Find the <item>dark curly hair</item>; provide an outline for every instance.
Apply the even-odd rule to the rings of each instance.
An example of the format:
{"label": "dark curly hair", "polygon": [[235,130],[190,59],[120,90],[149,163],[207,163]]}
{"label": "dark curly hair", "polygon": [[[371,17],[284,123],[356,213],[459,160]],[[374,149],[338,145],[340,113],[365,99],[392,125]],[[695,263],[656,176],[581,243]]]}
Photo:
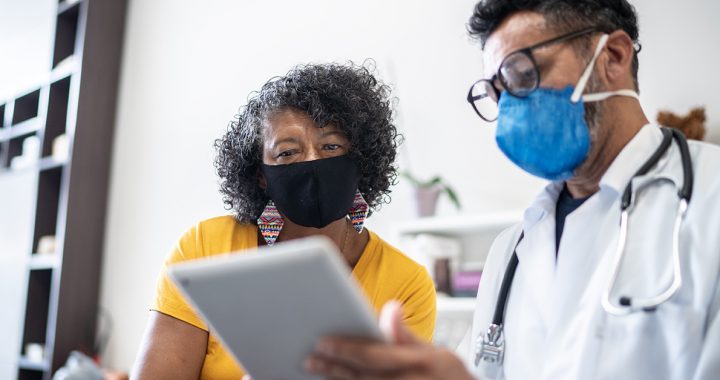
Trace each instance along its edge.
{"label": "dark curly hair", "polygon": [[232,209],[237,220],[244,223],[255,223],[269,199],[258,183],[258,174],[262,159],[262,130],[264,121],[270,114],[286,109],[301,110],[311,117],[319,128],[334,124],[345,133],[351,144],[349,154],[358,165],[361,177],[358,187],[372,210],[378,209],[382,203],[389,203],[390,186],[395,183],[397,176],[395,161],[397,148],[402,140],[393,121],[395,98],[390,97],[391,89],[373,76],[374,64],[370,61],[362,65],[357,65],[351,62],[346,65],[336,64],[310,64],[296,66],[284,76],[272,78],[258,91],[251,94],[246,105],[241,108],[223,136],[214,143],[217,153],[214,163],[220,182],[220,189],[226,209]]}
{"label": "dark curly hair", "polygon": [[[638,19],[634,7],[626,0],[482,0],[476,4],[473,14],[468,23],[468,30],[470,35],[479,39],[483,48],[487,39],[503,21],[511,15],[519,11],[529,11],[536,12],[544,16],[549,27],[559,33],[566,33],[588,27],[598,27],[602,32],[611,33],[620,29],[624,30],[634,42],[636,46],[636,53],[640,51]],[[637,76],[639,67],[638,55],[635,53],[632,64],[632,72],[636,90],[638,90]],[[582,45],[578,45],[582,54],[587,56],[588,52],[582,49]]]}

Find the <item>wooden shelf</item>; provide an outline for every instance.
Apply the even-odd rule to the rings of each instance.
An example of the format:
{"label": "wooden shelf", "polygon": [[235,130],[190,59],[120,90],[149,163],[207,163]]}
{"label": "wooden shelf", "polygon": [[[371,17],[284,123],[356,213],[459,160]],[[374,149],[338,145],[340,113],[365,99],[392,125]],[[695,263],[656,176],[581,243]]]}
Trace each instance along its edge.
{"label": "wooden shelf", "polygon": [[396,226],[396,233],[404,235],[413,235],[425,233],[436,234],[446,234],[453,235],[472,234],[480,230],[491,229],[499,227],[507,227],[522,220],[522,211],[510,211],[506,212],[491,213],[480,215],[472,215],[448,217],[438,217],[420,218],[410,221],[399,223]]}
{"label": "wooden shelf", "polygon": [[55,32],[54,49],[52,67],[54,68],[61,62],[68,57],[74,55],[77,49],[76,44],[79,24],[81,23],[80,16],[80,8],[79,4],[72,4],[64,2],[58,5],[58,12]]}
{"label": "wooden shelf", "polygon": [[[77,73],[79,69],[79,66],[77,60],[72,54],[64,60],[56,67],[50,71],[45,73],[39,80],[33,81],[33,84],[17,92],[5,93],[0,94],[0,96],[5,96],[5,98],[0,98],[0,106],[4,106],[33,92],[41,89],[53,83],[71,76]],[[2,116],[0,112],[0,124],[2,121]],[[10,127],[10,125],[5,125],[6,129]]]}
{"label": "wooden shelf", "polygon": [[78,7],[81,2],[81,0],[67,0],[60,2],[58,5],[57,14],[60,15],[69,11],[76,7]]}
{"label": "wooden shelf", "polygon": [[[47,81],[47,72],[43,77],[32,80],[28,83],[22,88],[13,89],[11,92],[6,89],[1,89],[4,91],[0,95],[0,104],[8,104],[43,87],[43,86]],[[4,125],[7,127],[10,125]]]}
{"label": "wooden shelf", "polygon": [[38,116],[40,108],[40,95],[42,88],[41,86],[32,89],[28,92],[18,97],[14,100],[14,108],[9,128],[11,128],[23,122],[34,118]]}
{"label": "wooden shelf", "polygon": [[77,72],[78,68],[77,59],[76,61],[75,56],[69,56],[66,60],[62,62],[50,72],[49,78],[46,84],[51,84],[63,79],[67,78],[71,76]]}
{"label": "wooden shelf", "polygon": [[[23,355],[18,361],[15,376],[6,376],[8,368],[0,366],[0,378],[16,378],[20,380],[49,380],[54,372],[64,364],[72,350],[94,348],[97,318],[102,249],[103,249],[111,152],[127,0],[96,1],[78,0],[62,0],[57,2],[51,59],[48,70],[38,75],[26,91],[2,90],[0,102],[0,176],[14,176],[3,180],[3,186],[15,186],[7,193],[13,198],[28,194],[28,203],[34,200],[33,206],[21,208],[28,214],[20,216],[0,213],[4,223],[30,220],[13,242],[0,241],[0,254],[15,248],[18,268],[26,271],[27,276],[0,280],[0,286],[27,287],[17,305],[0,298],[0,309],[7,307],[8,313],[15,314],[22,325],[14,341],[0,343],[0,357],[21,354],[28,343],[43,343],[45,359],[41,362],[33,362]],[[53,144],[58,136],[66,136],[68,146],[73,146],[72,156],[58,160],[52,156]],[[57,236],[55,254],[35,254],[43,236]],[[23,168],[10,168],[13,157],[32,157]],[[37,154],[34,145],[24,138],[37,135],[40,145]]]}
{"label": "wooden shelf", "polygon": [[65,167],[69,162],[66,160],[57,160],[52,157],[47,157],[39,160],[34,164],[28,165],[28,166],[16,169],[9,168],[0,168],[0,176],[11,175],[18,173],[24,173],[28,171],[32,171],[36,170],[42,172]]}
{"label": "wooden shelf", "polygon": [[41,254],[33,253],[28,263],[29,270],[37,270],[54,269],[59,266],[59,258],[56,253],[50,254]]}
{"label": "wooden shelf", "polygon": [[43,157],[51,156],[52,151],[52,145],[55,138],[67,132],[67,127],[70,96],[71,78],[67,77],[54,82],[50,86],[47,113],[43,142],[41,152]]}
{"label": "wooden shelf", "polygon": [[477,301],[475,297],[459,297],[437,296],[437,308],[438,312],[466,312],[473,313],[476,307]]}
{"label": "wooden shelf", "polygon": [[67,160],[57,160],[51,156],[50,157],[46,157],[39,160],[37,164],[37,168],[39,171],[43,171],[55,169],[63,167],[67,164]]}
{"label": "wooden shelf", "polygon": [[29,166],[15,169],[11,168],[4,168],[0,169],[0,176],[9,176],[35,170],[38,167],[35,165],[31,165]]}
{"label": "wooden shelf", "polygon": [[[53,275],[53,271],[47,270],[40,270],[30,271],[28,281],[28,286],[26,304],[24,319],[24,328],[20,350],[23,350],[26,345],[30,343],[39,343],[45,345],[47,351],[47,342],[48,320],[50,316],[50,308],[52,289]],[[35,364],[35,368],[43,369],[36,362],[26,361],[26,364]]]}
{"label": "wooden shelf", "polygon": [[24,356],[19,358],[18,363],[18,367],[24,370],[39,371],[43,372],[49,370],[49,363],[46,359],[41,362],[38,362],[30,360]]}
{"label": "wooden shelf", "polygon": [[37,116],[17,124],[13,126],[0,129],[0,142],[5,141],[24,135],[39,131],[43,128],[42,122]]}

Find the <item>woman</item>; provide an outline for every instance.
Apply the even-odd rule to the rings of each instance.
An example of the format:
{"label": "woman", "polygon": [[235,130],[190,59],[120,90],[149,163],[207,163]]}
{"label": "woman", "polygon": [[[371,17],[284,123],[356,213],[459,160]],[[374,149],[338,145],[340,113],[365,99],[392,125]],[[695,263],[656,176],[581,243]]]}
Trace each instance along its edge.
{"label": "woman", "polygon": [[[433,283],[424,269],[362,226],[367,214],[389,200],[390,186],[396,178],[394,163],[399,137],[393,124],[389,88],[376,80],[366,67],[326,64],[298,66],[283,77],[272,79],[253,95],[222,138],[216,141],[217,155],[215,163],[225,204],[235,214],[202,221],[185,234],[166,260],[166,264],[243,250],[313,235],[325,235],[334,241],[368,299],[378,311],[385,302],[395,299],[404,305],[406,322],[417,336],[427,341],[431,339],[435,321],[435,295]],[[134,378],[161,379],[240,379],[244,373],[204,323],[183,299],[164,273],[159,280],[149,322],[134,371]]]}

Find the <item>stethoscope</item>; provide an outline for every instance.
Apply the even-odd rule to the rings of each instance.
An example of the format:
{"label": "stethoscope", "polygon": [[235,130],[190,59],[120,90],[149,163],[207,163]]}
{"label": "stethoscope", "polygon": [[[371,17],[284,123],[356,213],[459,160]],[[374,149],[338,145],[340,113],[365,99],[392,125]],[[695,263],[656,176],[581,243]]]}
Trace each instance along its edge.
{"label": "stethoscope", "polygon": [[[632,179],[624,190],[621,201],[620,235],[617,250],[612,262],[612,271],[601,301],[603,307],[606,312],[616,315],[625,315],[640,310],[648,312],[654,311],[662,304],[676,294],[682,284],[682,278],[679,247],[680,226],[686,214],[693,190],[693,180],[692,161],[685,136],[679,131],[675,129],[661,128],[663,140],[654,153],[635,174],[633,178],[647,174],[659,161],[669,148],[674,139],[679,147],[683,172],[683,186],[678,190],[679,204],[674,224],[672,250],[673,279],[669,287],[655,296],[647,298],[620,296],[617,303],[613,303],[610,294],[615,286],[624,254],[627,237],[629,215],[633,205]],[[475,349],[475,366],[479,366],[482,362],[487,376],[494,378],[502,365],[504,357],[504,337],[503,328],[505,311],[510,289],[518,266],[517,248],[525,235],[521,232],[503,277],[492,321],[485,334],[477,337]],[[658,178],[642,186],[645,188],[663,178]]]}

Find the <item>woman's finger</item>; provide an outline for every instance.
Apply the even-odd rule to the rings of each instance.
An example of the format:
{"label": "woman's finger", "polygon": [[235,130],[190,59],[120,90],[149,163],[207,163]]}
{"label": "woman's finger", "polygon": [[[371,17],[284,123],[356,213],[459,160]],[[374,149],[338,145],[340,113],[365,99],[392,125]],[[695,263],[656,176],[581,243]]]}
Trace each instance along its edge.
{"label": "woman's finger", "polygon": [[379,372],[426,366],[434,348],[427,344],[408,345],[404,346],[373,342],[329,338],[320,343],[314,357],[321,359],[334,361],[353,369],[366,369]]}

